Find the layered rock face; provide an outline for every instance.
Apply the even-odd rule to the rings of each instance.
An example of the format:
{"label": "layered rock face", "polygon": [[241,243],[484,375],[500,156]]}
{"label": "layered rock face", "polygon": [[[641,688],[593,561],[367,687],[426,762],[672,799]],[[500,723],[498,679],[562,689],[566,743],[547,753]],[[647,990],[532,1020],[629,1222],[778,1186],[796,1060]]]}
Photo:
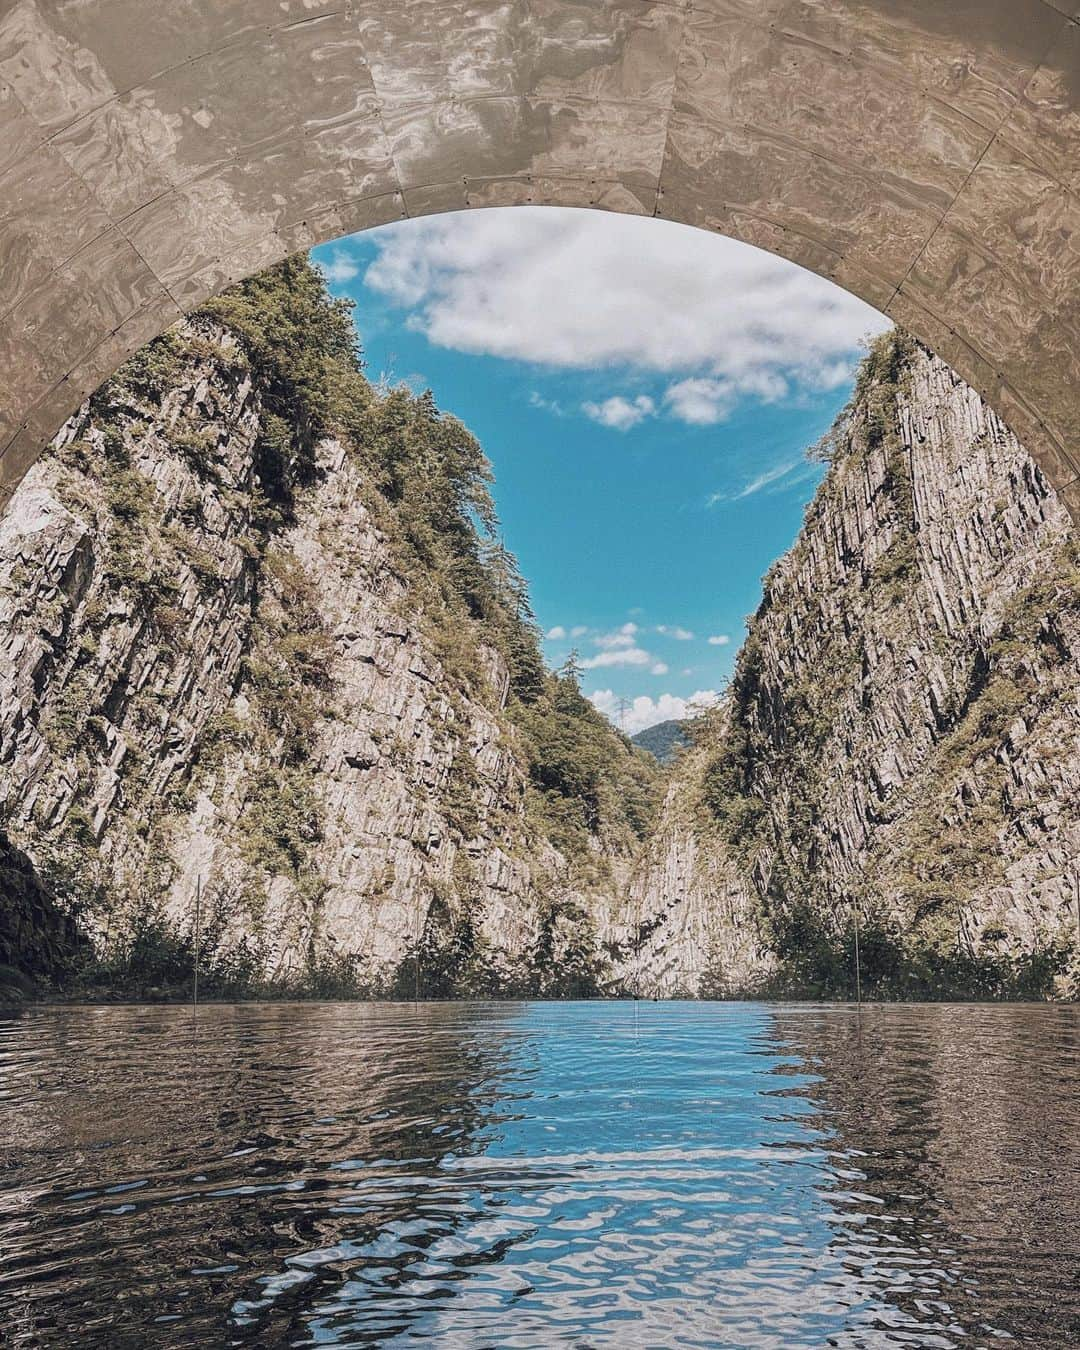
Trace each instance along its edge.
{"label": "layered rock face", "polygon": [[[794,548],[769,572],[727,702],[698,726],[698,747],[682,761],[650,865],[639,879],[645,910],[680,897],[653,943],[669,941],[674,965],[703,940],[710,956],[692,988],[719,991],[759,987],[841,991],[852,976],[856,920],[862,927],[864,970],[882,992],[1000,991],[1004,985],[1067,989],[1069,953],[1074,952],[1080,865],[1080,576],[1076,538],[1065,510],[1021,446],[977,395],[937,359],[897,334],[881,340],[864,367],[852,406],[823,453],[832,461]],[[708,934],[687,943],[686,930],[705,926]]]}
{"label": "layered rock face", "polygon": [[[373,393],[349,353],[343,318],[299,263],[246,309],[194,318],[129,364],[67,425],[0,518],[0,825],[0,963],[60,979],[88,959],[100,986],[181,988],[192,973],[196,925],[208,988],[387,994],[848,994],[857,930],[866,989],[884,994],[1068,993],[1075,985],[1076,887],[1080,853],[1080,569],[1068,516],[1029,457],[978,397],[937,360],[898,334],[880,341],[865,364],[850,408],[822,453],[830,464],[793,549],[771,570],[725,703],[694,725],[692,746],[676,753],[658,819],[653,808],[660,769],[599,720],[572,678],[544,673],[514,561],[472,532],[483,456],[421,399]],[[434,493],[437,463],[458,457],[445,509],[415,510],[417,482]],[[325,326],[308,338],[288,307],[304,293]],[[324,403],[339,431],[315,425]],[[318,375],[329,349],[334,380]]]}
{"label": "layered rock face", "polygon": [[[237,343],[223,332],[197,334],[189,366],[147,423],[145,401],[133,389],[129,406],[107,409],[108,432],[91,431],[89,407],[65,426],[45,461],[36,466],[0,521],[0,804],[10,831],[90,926],[109,931],[121,893],[131,905],[169,885],[172,860],[163,839],[164,822],[185,808],[187,771],[238,680],[256,605],[254,565],[248,555],[258,411],[249,375],[236,370]],[[216,462],[212,482],[201,466],[212,447]]]}
{"label": "layered rock face", "polygon": [[[371,469],[335,437],[318,439],[303,470],[269,465],[266,394],[233,333],[206,318],[188,322],[120,376],[68,423],[0,520],[0,811],[13,839],[45,879],[58,914],[74,912],[101,952],[149,966],[148,981],[169,987],[190,973],[198,908],[203,963],[224,986],[260,983],[349,992],[595,992],[604,976],[596,929],[612,930],[602,880],[626,865],[625,847],[599,824],[591,846],[603,857],[600,878],[589,884],[529,816],[522,739],[504,714],[510,677],[505,658],[442,615],[436,595],[400,570],[392,510],[372,482]],[[25,945],[27,965],[51,974],[44,941]],[[268,485],[271,467],[291,489],[276,501]]]}

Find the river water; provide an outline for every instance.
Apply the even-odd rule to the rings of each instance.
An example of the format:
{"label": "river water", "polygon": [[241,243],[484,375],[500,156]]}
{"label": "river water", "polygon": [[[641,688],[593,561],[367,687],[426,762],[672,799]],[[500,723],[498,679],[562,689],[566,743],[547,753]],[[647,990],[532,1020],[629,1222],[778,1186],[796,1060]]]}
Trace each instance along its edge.
{"label": "river water", "polygon": [[175,1007],[39,1008],[0,1016],[0,1343],[15,1346],[401,1346],[427,1341],[445,1347],[937,1347],[1080,1346],[1080,1009],[1065,1007],[900,1006],[883,1008],[675,1003],[260,1005]]}

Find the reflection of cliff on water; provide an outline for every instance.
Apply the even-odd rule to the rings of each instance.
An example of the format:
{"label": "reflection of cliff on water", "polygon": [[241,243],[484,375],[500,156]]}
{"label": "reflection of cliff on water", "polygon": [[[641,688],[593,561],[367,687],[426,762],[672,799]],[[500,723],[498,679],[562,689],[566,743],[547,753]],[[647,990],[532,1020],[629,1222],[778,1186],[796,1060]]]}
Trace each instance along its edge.
{"label": "reflection of cliff on water", "polygon": [[[237,1338],[285,1345],[305,1334],[311,1305],[332,1296],[346,1277],[348,1253],[414,1219],[415,1190],[439,1172],[441,1160],[482,1150],[484,1131],[514,1106],[500,1080],[512,1035],[505,1005],[493,1026],[483,1005],[379,1007],[244,1006],[200,1009],[197,1024],[176,1008],[104,1008],[28,1013],[0,1024],[0,1149],[9,1179],[0,1192],[0,1322],[14,1329],[13,1344],[141,1346],[156,1323],[164,1344],[222,1344]],[[315,1250],[328,1258],[300,1269],[284,1262]],[[385,1281],[395,1260],[388,1253],[379,1272]],[[407,1172],[410,1185],[394,1187],[395,1172]],[[364,1187],[359,1203],[354,1189],[362,1170]]]}
{"label": "reflection of cliff on water", "polygon": [[[774,1040],[821,1077],[796,1095],[810,1098],[822,1113],[819,1123],[833,1134],[832,1181],[823,1193],[833,1209],[834,1244],[846,1269],[867,1292],[868,1305],[853,1311],[851,1331],[876,1328],[920,1346],[976,1344],[1002,1336],[1044,1350],[1080,1345],[1080,1198],[1075,1175],[1080,1149],[1080,1019],[1075,1008],[956,1006],[877,1006],[863,1009],[777,1007],[772,1012]],[[942,1338],[943,1313],[952,1331]]]}
{"label": "reflection of cliff on water", "polygon": [[413,1344],[542,1349],[558,1343],[640,1350],[675,1344],[718,1350],[786,1350],[983,1347],[1002,1339],[1047,1350],[1080,1344],[1075,1286],[1080,1010],[1063,1007],[885,1008],[590,1002],[522,1005],[249,1005],[203,1009],[151,1008],[38,1009],[0,1022],[0,1341],[19,1347],[183,1347]]}

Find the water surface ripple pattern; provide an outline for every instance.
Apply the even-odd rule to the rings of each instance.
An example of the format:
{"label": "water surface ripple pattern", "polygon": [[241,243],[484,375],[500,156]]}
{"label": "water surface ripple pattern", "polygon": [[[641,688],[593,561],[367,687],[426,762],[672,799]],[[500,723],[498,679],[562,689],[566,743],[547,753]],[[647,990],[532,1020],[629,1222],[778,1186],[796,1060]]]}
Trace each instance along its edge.
{"label": "water surface ripple pattern", "polygon": [[444,1347],[962,1347],[1020,1345],[1049,1350],[1080,1345],[1080,1202],[1074,1172],[1080,1135],[1080,1009],[1064,1007],[847,1007],[581,1002],[577,1004],[253,1005],[191,1009],[132,1007],[36,1009],[0,1016],[0,1339],[14,1346],[396,1346],[428,1341]]}

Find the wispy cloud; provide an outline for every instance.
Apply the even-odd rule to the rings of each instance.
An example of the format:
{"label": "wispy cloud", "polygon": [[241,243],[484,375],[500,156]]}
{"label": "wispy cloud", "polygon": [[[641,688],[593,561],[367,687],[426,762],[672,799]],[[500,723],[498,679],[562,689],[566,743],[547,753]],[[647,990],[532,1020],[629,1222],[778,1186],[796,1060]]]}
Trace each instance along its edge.
{"label": "wispy cloud", "polygon": [[637,624],[633,622],[627,622],[618,629],[611,632],[598,634],[593,640],[596,646],[605,649],[624,648],[634,646],[636,636],[639,630]]}
{"label": "wispy cloud", "polygon": [[731,640],[730,636],[726,634],[710,635],[707,640],[709,645],[714,646],[725,646],[729,644]]}
{"label": "wispy cloud", "polygon": [[544,635],[546,640],[555,641],[564,641],[568,639],[577,640],[587,635],[589,631],[588,627],[583,624],[568,626],[564,624],[556,624],[548,629]]}
{"label": "wispy cloud", "polygon": [[813,477],[821,469],[801,456],[774,466],[762,472],[737,489],[715,492],[706,500],[709,507],[724,503],[740,501],[763,491],[772,492],[789,489]]}
{"label": "wispy cloud", "polygon": [[636,646],[625,646],[601,650],[596,655],[582,660],[580,664],[583,670],[589,670],[616,667],[639,667],[649,665],[653,658],[648,651]]}
{"label": "wispy cloud", "polygon": [[639,630],[637,623],[628,622],[613,631],[596,634],[591,640],[594,646],[599,649],[596,654],[581,661],[582,669],[586,670],[617,667],[646,667],[655,662],[652,654],[638,645],[637,637]]}
{"label": "wispy cloud", "polygon": [[655,631],[659,634],[680,641],[688,641],[693,640],[694,634],[692,631],[679,626],[662,625],[658,625]]}
{"label": "wispy cloud", "polygon": [[548,412],[557,417],[565,417],[567,412],[558,400],[544,397],[536,389],[529,392],[528,400],[529,406]]}
{"label": "wispy cloud", "polygon": [[360,273],[360,266],[342,249],[334,250],[328,263],[322,263],[322,270],[331,284],[341,285],[358,277]]}

